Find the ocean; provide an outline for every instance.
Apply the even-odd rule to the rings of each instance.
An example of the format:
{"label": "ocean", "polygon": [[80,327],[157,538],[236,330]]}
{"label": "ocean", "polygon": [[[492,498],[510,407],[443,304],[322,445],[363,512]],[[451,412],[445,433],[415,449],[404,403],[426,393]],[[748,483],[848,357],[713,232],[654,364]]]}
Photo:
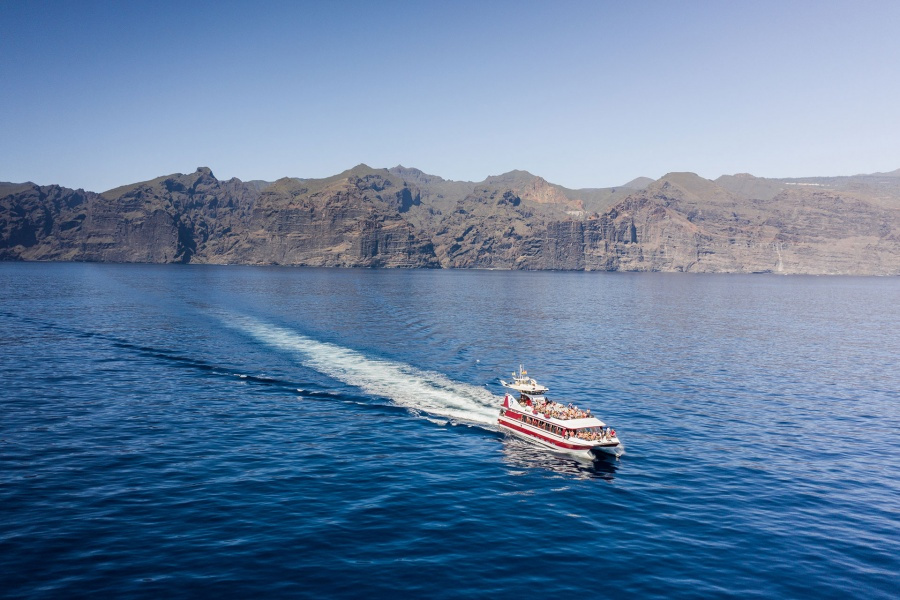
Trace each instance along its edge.
{"label": "ocean", "polygon": [[[855,598],[897,598],[900,588],[900,278],[281,268],[230,266],[0,263],[0,596],[12,598],[390,597]],[[615,428],[626,449],[623,456],[586,464],[501,434],[495,426],[505,379],[521,364],[560,401],[578,403]]]}

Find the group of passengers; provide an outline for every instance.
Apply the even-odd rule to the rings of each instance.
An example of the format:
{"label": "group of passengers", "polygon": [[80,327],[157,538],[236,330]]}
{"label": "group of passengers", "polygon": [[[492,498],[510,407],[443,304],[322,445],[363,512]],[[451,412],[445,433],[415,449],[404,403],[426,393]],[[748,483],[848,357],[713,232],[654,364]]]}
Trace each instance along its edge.
{"label": "group of passengers", "polygon": [[538,400],[534,407],[536,413],[542,413],[548,417],[564,420],[586,418],[591,418],[590,409],[582,410],[570,403],[566,406],[560,403],[544,399]]}
{"label": "group of passengers", "polygon": [[606,427],[598,430],[594,428],[579,430],[576,431],[576,437],[588,441],[608,441],[615,437],[615,431],[608,427]]}

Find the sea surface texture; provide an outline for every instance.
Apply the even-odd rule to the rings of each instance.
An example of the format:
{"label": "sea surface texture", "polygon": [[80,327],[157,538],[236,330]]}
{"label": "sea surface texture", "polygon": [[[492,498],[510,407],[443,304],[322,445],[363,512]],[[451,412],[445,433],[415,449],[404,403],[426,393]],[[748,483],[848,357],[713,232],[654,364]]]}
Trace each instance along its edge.
{"label": "sea surface texture", "polygon": [[[0,263],[0,596],[14,598],[369,597],[484,598],[898,598],[900,579],[900,280],[879,278],[466,271],[330,270],[286,268]],[[498,383],[521,363],[562,402],[576,401],[615,428],[627,450],[621,458],[586,464],[505,436],[494,426],[503,391]]]}

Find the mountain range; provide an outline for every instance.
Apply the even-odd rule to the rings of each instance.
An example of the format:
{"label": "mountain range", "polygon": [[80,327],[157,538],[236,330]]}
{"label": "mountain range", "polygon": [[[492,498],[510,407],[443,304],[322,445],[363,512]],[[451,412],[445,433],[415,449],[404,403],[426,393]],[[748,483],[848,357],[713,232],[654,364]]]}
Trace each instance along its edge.
{"label": "mountain range", "polygon": [[466,268],[747,273],[900,275],[900,171],[843,177],[772,179],[738,173],[709,180],[692,173],[670,173],[657,180],[642,177],[615,188],[567,189],[524,171],[513,171],[477,182],[452,181],[411,168],[378,169],[362,165],[325,179],[284,178],[273,182],[217,179],[208,167],[190,173],[168,175],[99,193],[26,183],[0,183],[0,256],[1,260],[243,264],[360,267]]}

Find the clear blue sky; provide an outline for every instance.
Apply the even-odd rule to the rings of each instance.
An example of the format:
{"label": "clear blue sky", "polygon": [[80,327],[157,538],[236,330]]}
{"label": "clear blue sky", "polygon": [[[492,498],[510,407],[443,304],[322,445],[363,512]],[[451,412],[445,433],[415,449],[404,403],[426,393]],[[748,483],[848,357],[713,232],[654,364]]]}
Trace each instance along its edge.
{"label": "clear blue sky", "polygon": [[520,1],[297,2],[117,2],[0,0],[0,180],[51,183],[97,190],[208,165],[219,178],[327,177],[362,162],[376,167],[413,166],[445,178],[475,181],[513,169],[525,169],[568,187],[603,187],[686,169],[710,178],[740,172],[772,177],[851,174],[900,168],[900,2],[730,2]]}

